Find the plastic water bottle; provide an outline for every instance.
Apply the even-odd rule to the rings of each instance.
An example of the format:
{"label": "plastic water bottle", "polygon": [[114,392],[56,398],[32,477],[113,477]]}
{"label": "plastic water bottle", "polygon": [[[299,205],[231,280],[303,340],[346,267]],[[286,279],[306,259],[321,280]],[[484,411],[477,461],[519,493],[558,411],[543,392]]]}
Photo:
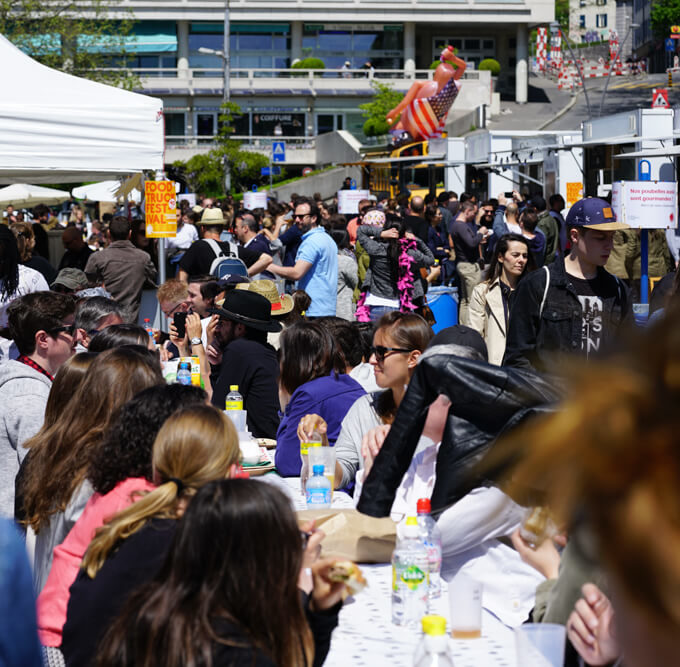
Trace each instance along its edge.
{"label": "plastic water bottle", "polygon": [[306,488],[307,509],[319,509],[331,507],[331,485],[329,480],[324,476],[324,465],[313,465],[313,476],[307,481]]}
{"label": "plastic water bottle", "polygon": [[191,375],[190,364],[187,362],[181,362],[177,371],[176,377],[176,381],[180,384],[185,385],[191,385]]}
{"label": "plastic water bottle", "polygon": [[153,329],[150,324],[150,319],[148,318],[144,318],[144,328],[149,336],[155,344],[155,339]]}
{"label": "plastic water bottle", "polygon": [[448,646],[448,641],[446,633],[446,619],[441,616],[428,615],[422,618],[423,637],[416,650],[413,663],[414,667],[453,667],[454,664]]}
{"label": "plastic water bottle", "polygon": [[307,441],[300,441],[301,471],[300,476],[302,496],[306,494],[306,483],[309,477],[309,447],[322,447],[322,439],[318,430],[314,429]]}
{"label": "plastic water bottle", "polygon": [[428,597],[430,601],[441,597],[441,580],[440,575],[442,556],[441,537],[441,533],[438,526],[430,514],[431,510],[431,504],[430,499],[424,498],[417,501],[417,514],[418,524],[420,528],[420,537],[424,544],[428,555],[428,570],[429,580]]}
{"label": "plastic water bottle", "polygon": [[392,622],[397,625],[417,627],[423,616],[427,614],[428,596],[428,555],[420,535],[420,528],[416,517],[412,516],[407,518],[392,558]]}
{"label": "plastic water bottle", "polygon": [[239,389],[238,385],[230,385],[230,390],[226,397],[225,410],[243,410],[243,396],[239,393],[238,389]]}

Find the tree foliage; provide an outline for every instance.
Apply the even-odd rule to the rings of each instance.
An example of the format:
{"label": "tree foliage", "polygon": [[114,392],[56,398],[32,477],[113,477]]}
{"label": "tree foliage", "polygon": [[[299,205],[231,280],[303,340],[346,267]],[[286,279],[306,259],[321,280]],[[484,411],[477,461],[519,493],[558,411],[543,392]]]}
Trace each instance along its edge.
{"label": "tree foliage", "polygon": [[[121,0],[61,0],[57,3],[34,0],[0,0],[0,32],[30,56],[49,67],[87,78],[131,89],[138,84],[138,78],[125,67],[127,55],[125,50],[126,38],[130,35],[135,22],[132,13],[117,3]],[[115,68],[111,71],[101,71],[113,65],[111,58],[115,58]]]}
{"label": "tree foliage", "polygon": [[403,93],[393,90],[390,85],[381,83],[374,80],[370,83],[375,91],[373,101],[358,106],[362,111],[363,115],[366,119],[363,130],[366,136],[379,136],[387,133],[389,126],[385,118],[387,113],[397,106],[403,98]]}
{"label": "tree foliage", "polygon": [[[261,176],[261,168],[269,165],[268,157],[256,151],[244,150],[241,142],[231,138],[234,132],[233,120],[242,113],[239,105],[232,101],[222,105],[216,142],[216,148],[204,154],[196,155],[186,161],[178,161],[172,164],[181,174],[190,190],[217,197],[225,194],[224,181],[224,167],[225,159],[230,168],[232,192],[249,190],[253,184],[260,185],[269,181],[268,177]],[[276,180],[285,177],[283,173]]]}
{"label": "tree foliage", "polygon": [[569,33],[569,0],[555,0],[555,19],[559,24],[563,31]]}
{"label": "tree foliage", "polygon": [[650,17],[652,30],[655,36],[660,39],[670,36],[670,27],[673,25],[680,25],[680,0],[658,0],[652,3]]}

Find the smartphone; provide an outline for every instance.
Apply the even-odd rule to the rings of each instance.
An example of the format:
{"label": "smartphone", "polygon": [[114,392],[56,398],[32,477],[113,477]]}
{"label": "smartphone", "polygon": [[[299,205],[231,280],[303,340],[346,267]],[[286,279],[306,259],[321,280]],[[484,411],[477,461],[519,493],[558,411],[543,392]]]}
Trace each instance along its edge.
{"label": "smartphone", "polygon": [[507,198],[513,198],[513,192],[505,192],[504,195]]}
{"label": "smartphone", "polygon": [[173,323],[177,331],[177,334],[180,339],[184,338],[186,334],[186,324],[187,312],[176,312],[173,317]]}

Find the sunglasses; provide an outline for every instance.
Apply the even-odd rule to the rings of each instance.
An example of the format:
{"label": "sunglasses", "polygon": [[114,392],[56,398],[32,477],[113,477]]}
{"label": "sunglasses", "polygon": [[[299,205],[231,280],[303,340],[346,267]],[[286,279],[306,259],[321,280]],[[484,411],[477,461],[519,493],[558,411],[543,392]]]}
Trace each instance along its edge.
{"label": "sunglasses", "polygon": [[74,322],[73,324],[61,326],[47,331],[47,333],[54,336],[60,333],[65,333],[70,336],[73,337],[76,331],[76,326]]}
{"label": "sunglasses", "polygon": [[294,220],[304,220],[305,218],[310,216],[310,214],[294,214],[293,217]]}
{"label": "sunglasses", "polygon": [[392,352],[397,353],[408,353],[414,350],[409,349],[390,347],[382,346],[378,345],[371,348],[371,354],[375,355],[377,361],[382,362],[384,361],[388,353]]}

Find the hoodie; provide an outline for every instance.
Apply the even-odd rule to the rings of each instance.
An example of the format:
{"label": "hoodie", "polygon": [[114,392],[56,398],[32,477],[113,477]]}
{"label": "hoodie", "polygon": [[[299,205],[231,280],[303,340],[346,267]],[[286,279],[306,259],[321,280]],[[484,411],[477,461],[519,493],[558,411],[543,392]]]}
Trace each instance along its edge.
{"label": "hoodie", "polygon": [[52,383],[49,378],[28,366],[16,360],[0,361],[0,516],[14,517],[14,496],[15,480],[20,464],[27,452],[22,446],[25,441],[37,433],[43,424],[46,405]]}

